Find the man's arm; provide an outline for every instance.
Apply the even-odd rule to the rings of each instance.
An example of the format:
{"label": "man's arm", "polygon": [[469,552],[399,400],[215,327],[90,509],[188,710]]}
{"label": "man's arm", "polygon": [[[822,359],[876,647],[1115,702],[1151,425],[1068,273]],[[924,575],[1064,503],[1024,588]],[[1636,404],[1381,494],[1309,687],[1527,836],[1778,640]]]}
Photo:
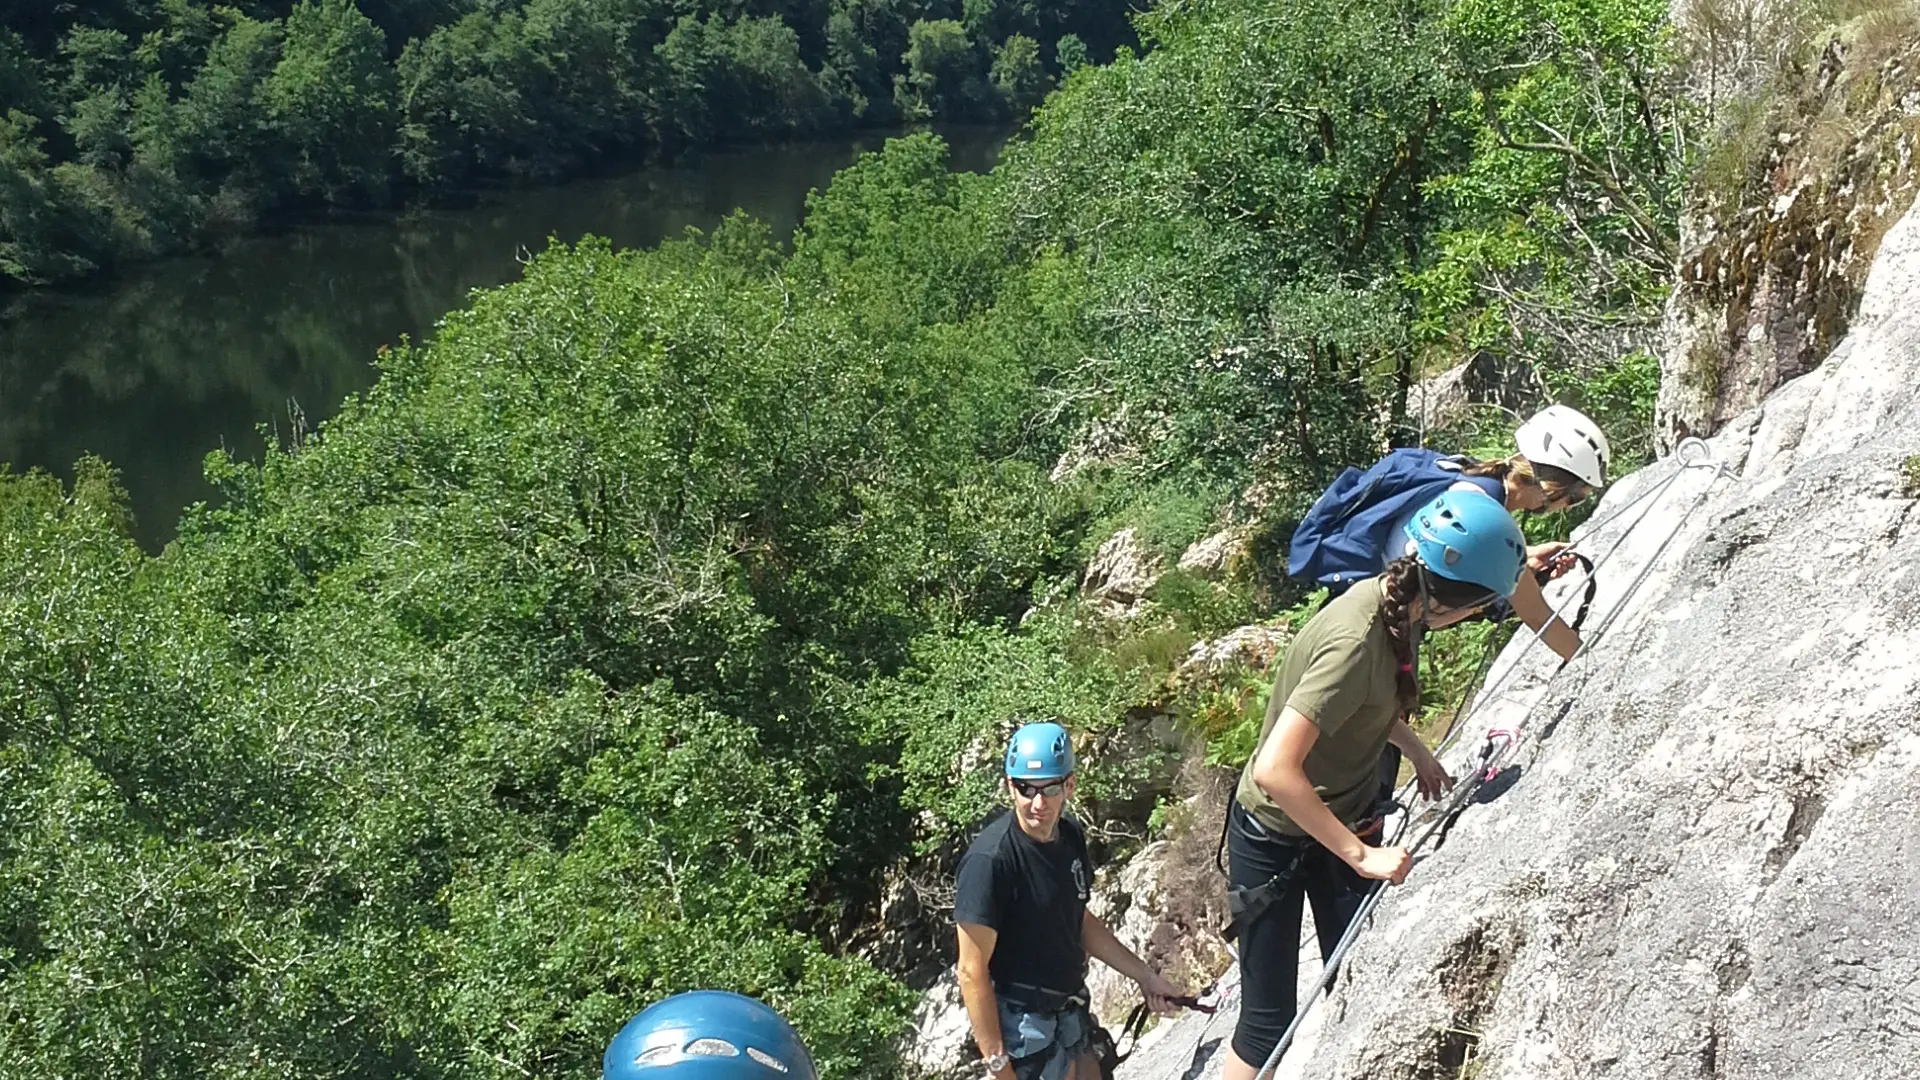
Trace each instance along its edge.
{"label": "man's arm", "polygon": [[[977,1045],[983,1058],[1006,1052],[998,1018],[998,1007],[989,972],[989,964],[997,942],[997,931],[990,927],[958,922],[958,979],[963,1000]],[[1014,1074],[1010,1065],[993,1075],[1000,1080],[1013,1080]]]}
{"label": "man's arm", "polygon": [[1147,964],[1122,943],[1100,919],[1090,910],[1083,912],[1082,934],[1084,948],[1088,954],[1133,981],[1140,982],[1153,973]]}
{"label": "man's arm", "polygon": [[1087,953],[1139,985],[1151,1011],[1162,1015],[1175,1008],[1170,999],[1180,995],[1180,991],[1167,982],[1118,939],[1102,920],[1089,911],[1084,911],[1082,923],[1083,946]]}

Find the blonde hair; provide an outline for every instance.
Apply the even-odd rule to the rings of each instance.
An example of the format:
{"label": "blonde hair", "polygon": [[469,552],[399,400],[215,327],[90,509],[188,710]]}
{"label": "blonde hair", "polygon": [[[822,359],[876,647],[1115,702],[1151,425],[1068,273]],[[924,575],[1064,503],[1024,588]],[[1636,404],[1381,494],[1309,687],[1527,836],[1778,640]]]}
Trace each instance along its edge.
{"label": "blonde hair", "polygon": [[1552,465],[1533,463],[1523,455],[1515,454],[1507,458],[1476,462],[1463,468],[1463,476],[1493,477],[1505,485],[1510,482],[1538,487],[1542,492],[1548,504],[1561,503],[1569,505],[1582,501],[1592,495],[1592,487],[1568,470]]}

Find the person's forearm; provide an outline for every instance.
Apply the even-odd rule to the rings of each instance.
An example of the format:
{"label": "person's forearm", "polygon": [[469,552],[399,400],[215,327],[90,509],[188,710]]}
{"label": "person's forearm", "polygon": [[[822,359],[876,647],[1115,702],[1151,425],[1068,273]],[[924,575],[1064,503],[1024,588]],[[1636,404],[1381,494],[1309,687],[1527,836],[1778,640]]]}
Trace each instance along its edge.
{"label": "person's forearm", "polygon": [[977,1046],[983,1058],[1004,1052],[1003,1034],[999,1022],[998,1006],[989,975],[986,971],[972,971],[962,968],[958,974],[961,993]]}
{"label": "person's forearm", "polygon": [[1404,719],[1397,719],[1390,730],[1389,737],[1390,744],[1397,748],[1411,759],[1418,759],[1419,755],[1429,750]]}
{"label": "person's forearm", "polygon": [[1564,660],[1571,660],[1578,651],[1581,643],[1579,633],[1556,615],[1540,635],[1547,646]]}
{"label": "person's forearm", "polygon": [[1266,774],[1255,774],[1256,782],[1274,803],[1309,836],[1347,863],[1354,864],[1363,856],[1367,845],[1331,812],[1302,771],[1278,768]]}
{"label": "person's forearm", "polygon": [[1531,573],[1523,573],[1510,601],[1513,610],[1529,628],[1538,631],[1544,644],[1564,659],[1571,659],[1580,647],[1580,637],[1572,627],[1555,614]]}
{"label": "person's forearm", "polygon": [[1145,962],[1122,943],[1101,920],[1090,912],[1083,914],[1083,945],[1087,953],[1124,976],[1137,982],[1144,980],[1150,971]]}

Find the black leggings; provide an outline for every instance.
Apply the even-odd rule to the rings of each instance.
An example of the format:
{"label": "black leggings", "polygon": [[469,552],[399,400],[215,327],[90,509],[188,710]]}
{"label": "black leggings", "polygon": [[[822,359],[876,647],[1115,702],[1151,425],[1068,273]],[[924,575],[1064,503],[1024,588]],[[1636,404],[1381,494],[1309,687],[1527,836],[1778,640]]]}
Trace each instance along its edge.
{"label": "black leggings", "polygon": [[1272,903],[1240,929],[1239,952],[1242,1006],[1231,1046],[1242,1061],[1260,1067],[1275,1047],[1296,1013],[1300,937],[1303,901],[1311,904],[1323,960],[1331,955],[1368,892],[1369,883],[1316,841],[1281,837],[1264,830],[1235,802],[1229,810],[1229,887],[1254,889],[1277,877],[1283,880]]}

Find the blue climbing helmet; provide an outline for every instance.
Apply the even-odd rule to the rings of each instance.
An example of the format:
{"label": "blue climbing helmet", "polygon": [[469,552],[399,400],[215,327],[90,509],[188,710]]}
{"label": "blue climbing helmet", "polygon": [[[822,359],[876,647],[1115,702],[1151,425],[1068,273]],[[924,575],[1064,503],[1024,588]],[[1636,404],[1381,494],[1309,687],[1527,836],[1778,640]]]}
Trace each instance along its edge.
{"label": "blue climbing helmet", "polygon": [[1525,541],[1519,527],[1502,504],[1479,491],[1446,491],[1415,512],[1405,526],[1405,534],[1414,542],[1419,559],[1431,571],[1443,577],[1481,586],[1503,599],[1512,595],[1526,560]]}
{"label": "blue climbing helmet", "polygon": [[652,1005],[628,1022],[611,1042],[603,1058],[603,1080],[818,1080],[810,1056],[792,1027],[770,1007],[750,997],[725,991],[701,990],[678,994]]}
{"label": "blue climbing helmet", "polygon": [[1033,722],[1020,727],[1012,737],[1006,753],[1005,772],[1008,778],[1018,780],[1061,779],[1075,772],[1075,760],[1070,736],[1063,726],[1051,722]]}

